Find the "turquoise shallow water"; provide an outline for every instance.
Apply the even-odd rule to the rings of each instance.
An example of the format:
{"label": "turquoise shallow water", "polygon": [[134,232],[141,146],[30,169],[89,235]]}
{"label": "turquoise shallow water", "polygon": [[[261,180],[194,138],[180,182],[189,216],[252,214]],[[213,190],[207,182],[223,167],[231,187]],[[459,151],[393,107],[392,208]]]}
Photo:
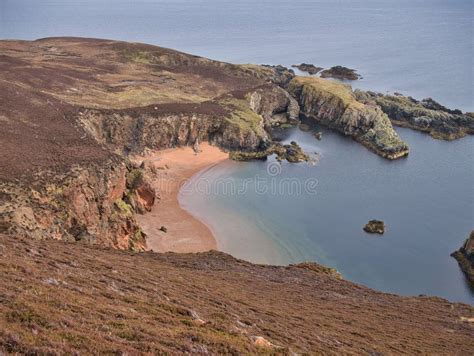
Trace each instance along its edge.
{"label": "turquoise shallow water", "polygon": [[[412,147],[408,159],[391,162],[379,158],[348,138],[325,130],[322,141],[316,141],[310,134],[292,130],[286,132],[286,140],[297,139],[307,150],[321,153],[320,163],[315,166],[283,164],[280,172],[272,161],[247,163],[227,162],[202,173],[200,181],[211,191],[204,193],[183,194],[180,199],[185,206],[208,223],[218,238],[221,248],[237,256],[254,261],[283,264],[305,260],[313,260],[338,268],[346,278],[381,290],[411,295],[419,293],[437,295],[453,300],[474,303],[474,297],[450,252],[458,248],[474,225],[474,139],[470,137],[453,142],[436,141],[425,135],[400,128],[399,133]],[[307,61],[325,67],[339,64],[358,69],[365,79],[352,84],[366,89],[404,93],[419,98],[430,96],[447,106],[473,112],[473,0],[267,0],[263,1],[197,0],[0,0],[0,38],[25,39],[67,35],[118,39],[151,43],[221,60],[239,63],[293,64]],[[367,236],[360,228],[372,217],[387,221],[387,232],[383,237]],[[283,191],[262,191],[255,181]],[[318,184],[310,187],[300,195],[297,188],[308,182]],[[231,195],[232,187],[242,189]]]}

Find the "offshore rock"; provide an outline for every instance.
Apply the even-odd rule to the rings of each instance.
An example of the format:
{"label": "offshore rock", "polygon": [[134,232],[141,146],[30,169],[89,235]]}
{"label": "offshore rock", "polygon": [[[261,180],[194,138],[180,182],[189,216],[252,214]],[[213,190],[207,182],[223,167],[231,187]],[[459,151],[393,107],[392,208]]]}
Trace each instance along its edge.
{"label": "offshore rock", "polygon": [[334,78],[342,80],[356,80],[362,77],[360,75],[356,73],[356,70],[341,66],[338,65],[322,71],[321,73],[321,77],[324,78]]}
{"label": "offshore rock", "polygon": [[302,149],[296,142],[292,141],[289,145],[283,145],[279,143],[272,143],[267,149],[258,151],[250,152],[234,151],[230,152],[230,158],[237,161],[262,160],[266,160],[268,156],[275,154],[276,158],[279,162],[285,160],[291,163],[297,163],[307,161],[309,161],[310,158]]}

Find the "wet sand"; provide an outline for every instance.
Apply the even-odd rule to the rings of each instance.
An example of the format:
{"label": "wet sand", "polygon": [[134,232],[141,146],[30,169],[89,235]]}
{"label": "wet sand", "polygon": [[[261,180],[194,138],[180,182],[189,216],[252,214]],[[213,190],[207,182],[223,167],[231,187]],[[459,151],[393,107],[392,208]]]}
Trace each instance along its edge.
{"label": "wet sand", "polygon": [[[154,152],[141,157],[147,167],[152,167],[155,172],[152,183],[159,196],[151,212],[144,215],[137,215],[137,219],[143,230],[147,235],[148,249],[158,252],[165,252],[170,251],[183,253],[188,252],[200,252],[217,249],[216,241],[209,228],[186,211],[181,208],[178,199],[179,190],[185,182],[198,172],[229,158],[228,154],[204,142],[200,147],[200,151],[197,155],[191,147],[185,147]],[[163,225],[168,232],[159,230]]]}

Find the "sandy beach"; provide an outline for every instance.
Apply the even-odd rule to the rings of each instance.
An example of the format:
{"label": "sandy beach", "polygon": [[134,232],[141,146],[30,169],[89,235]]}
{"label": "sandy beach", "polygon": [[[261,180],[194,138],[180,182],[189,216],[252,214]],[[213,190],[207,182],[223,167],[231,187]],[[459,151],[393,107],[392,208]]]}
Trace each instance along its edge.
{"label": "sandy beach", "polygon": [[[179,206],[178,198],[179,190],[185,182],[195,174],[228,158],[228,154],[213,146],[203,142],[200,146],[200,152],[196,154],[191,147],[184,147],[159,151],[141,157],[147,167],[151,167],[156,172],[152,184],[158,193],[158,198],[151,212],[144,215],[137,215],[137,219],[143,230],[147,235],[148,248],[156,252],[202,252],[217,248],[216,241],[208,227]],[[166,228],[166,232],[159,230],[162,226]]]}

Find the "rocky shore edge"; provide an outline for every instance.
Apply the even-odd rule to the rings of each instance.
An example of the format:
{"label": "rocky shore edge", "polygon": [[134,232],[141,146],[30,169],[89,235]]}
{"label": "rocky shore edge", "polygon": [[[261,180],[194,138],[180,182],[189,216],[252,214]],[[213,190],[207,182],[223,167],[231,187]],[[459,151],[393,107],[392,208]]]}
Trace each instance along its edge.
{"label": "rocky shore edge", "polygon": [[451,256],[455,258],[458,262],[460,267],[465,274],[467,279],[470,283],[472,288],[474,288],[474,230],[473,230],[463,244],[460,249],[452,253]]}

